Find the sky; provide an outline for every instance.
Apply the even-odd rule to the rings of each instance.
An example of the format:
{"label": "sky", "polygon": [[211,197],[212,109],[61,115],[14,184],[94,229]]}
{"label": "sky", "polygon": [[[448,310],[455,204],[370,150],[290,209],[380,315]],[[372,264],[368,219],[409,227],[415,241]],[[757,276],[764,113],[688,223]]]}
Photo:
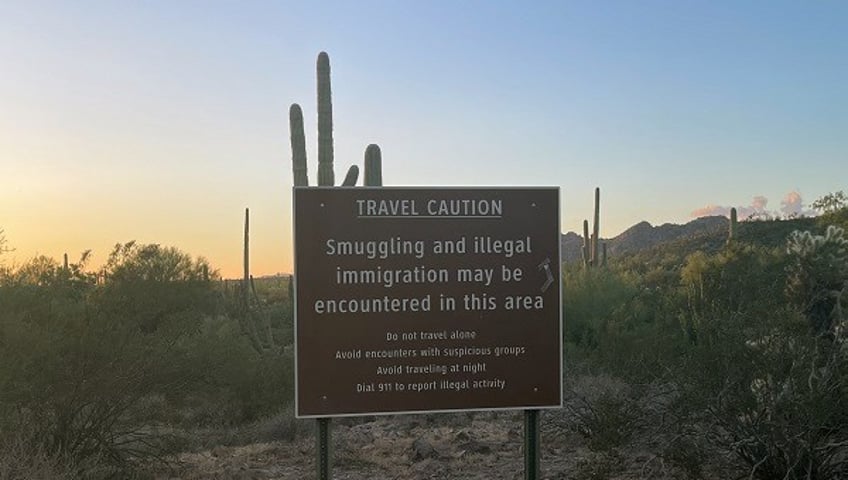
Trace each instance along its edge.
{"label": "sky", "polygon": [[601,236],[613,237],[639,221],[684,223],[699,215],[724,214],[731,205],[747,212],[804,212],[818,196],[848,188],[848,1],[590,1],[514,2],[492,1],[244,1],[48,2],[0,1],[0,226],[12,251],[0,257],[6,265],[19,264],[36,255],[77,257],[90,248],[94,267],[105,260],[113,245],[133,240],[172,246],[207,259],[226,277],[240,276],[244,209],[250,207],[252,270],[256,276],[292,271],[291,193],[292,179],[287,110],[293,102],[303,107],[311,180],[317,169],[315,59],[321,50],[330,54],[337,180],[354,164],[361,165],[365,147],[372,142],[381,146],[385,186],[560,186],[563,231],[581,231],[583,219],[591,219],[594,187],[601,187]]}

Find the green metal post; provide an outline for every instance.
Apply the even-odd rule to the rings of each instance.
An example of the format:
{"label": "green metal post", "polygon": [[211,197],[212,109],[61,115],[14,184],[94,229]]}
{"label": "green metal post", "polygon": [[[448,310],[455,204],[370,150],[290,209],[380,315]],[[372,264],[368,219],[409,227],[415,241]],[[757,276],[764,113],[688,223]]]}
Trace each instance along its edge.
{"label": "green metal post", "polygon": [[540,471],[540,460],[539,447],[540,443],[539,422],[539,410],[533,409],[524,410],[524,476],[525,480],[537,480],[541,478]]}
{"label": "green metal post", "polygon": [[317,421],[316,449],[317,459],[317,476],[318,480],[330,480],[332,476],[331,449],[330,418],[318,418]]}

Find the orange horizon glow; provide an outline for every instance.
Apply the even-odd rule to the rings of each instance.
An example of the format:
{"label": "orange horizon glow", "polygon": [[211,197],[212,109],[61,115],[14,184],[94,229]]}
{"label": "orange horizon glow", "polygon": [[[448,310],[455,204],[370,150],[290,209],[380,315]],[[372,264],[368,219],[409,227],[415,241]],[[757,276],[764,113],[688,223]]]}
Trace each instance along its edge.
{"label": "orange horizon glow", "polygon": [[[5,215],[3,228],[9,251],[0,256],[3,265],[14,268],[23,265],[36,256],[47,256],[61,264],[66,253],[70,263],[76,263],[87,249],[91,251],[86,267],[86,271],[96,271],[100,269],[117,243],[126,243],[133,240],[142,244],[156,244],[176,248],[194,258],[202,257],[225,278],[242,278],[243,271],[243,211],[236,211],[228,220],[232,220],[228,226],[209,227],[199,221],[151,224],[146,226],[140,218],[101,222],[99,215],[88,218],[74,218],[60,206],[51,209],[40,206],[30,211],[30,215]],[[284,239],[285,225],[278,221],[276,225],[262,225],[264,217],[251,212],[250,257],[250,272],[255,277],[292,273],[291,240]],[[116,233],[124,235],[114,241],[104,240]],[[107,218],[116,212],[106,209],[103,213]]]}
{"label": "orange horizon glow", "polygon": [[93,250],[89,268],[99,268],[117,242],[155,243],[205,258],[227,278],[242,277],[243,208],[251,209],[251,273],[258,276],[292,272],[290,105],[302,106],[309,174],[314,185],[317,169],[316,57],[321,50],[330,54],[336,183],[352,164],[362,168],[364,149],[372,143],[381,147],[385,186],[560,186],[562,232],[581,232],[582,220],[592,218],[594,187],[601,187],[601,235],[610,239],[638,222],[686,224],[693,212],[723,212],[731,206],[759,209],[759,197],[801,209],[817,197],[846,188],[842,172],[848,147],[848,92],[845,88],[848,4],[748,3],[709,2],[650,6],[635,2],[600,8],[593,2],[541,2],[530,7],[516,3],[387,2],[371,6],[339,1],[323,8],[296,2],[199,3],[189,2],[102,3],[86,9],[68,2],[5,2],[0,17],[0,224],[12,251],[0,256],[2,265],[22,264],[36,255],[76,260],[84,250]]}

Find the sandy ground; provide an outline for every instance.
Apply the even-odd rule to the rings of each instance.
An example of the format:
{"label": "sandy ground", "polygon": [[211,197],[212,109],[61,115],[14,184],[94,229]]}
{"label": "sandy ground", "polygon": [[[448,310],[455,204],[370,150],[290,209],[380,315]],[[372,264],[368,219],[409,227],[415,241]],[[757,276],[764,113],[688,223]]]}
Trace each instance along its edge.
{"label": "sandy ground", "polygon": [[[522,479],[524,474],[523,440],[523,412],[486,412],[437,415],[413,415],[334,420],[332,424],[333,452],[333,478],[338,480],[379,479],[415,480],[436,479]],[[179,455],[173,469],[159,474],[156,479],[226,479],[247,480],[316,478],[315,453],[315,437],[307,432],[298,435],[294,440],[215,448]],[[541,416],[541,458],[542,479],[587,479],[685,478],[664,465],[660,459],[632,448],[625,452],[592,452],[580,436],[570,431],[564,410],[544,410]]]}

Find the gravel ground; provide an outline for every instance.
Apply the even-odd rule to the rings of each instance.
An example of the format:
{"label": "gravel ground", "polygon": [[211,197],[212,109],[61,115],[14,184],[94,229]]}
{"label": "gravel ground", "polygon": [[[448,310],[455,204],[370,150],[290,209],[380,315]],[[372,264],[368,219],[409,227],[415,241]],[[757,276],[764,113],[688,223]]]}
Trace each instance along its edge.
{"label": "gravel ground", "polygon": [[[333,478],[339,480],[372,480],[385,479],[408,480],[441,479],[479,480],[486,479],[523,479],[523,415],[518,412],[487,412],[432,415],[412,415],[333,420],[332,428],[333,448]],[[173,470],[158,473],[156,479],[225,479],[248,480],[316,478],[314,436],[305,432],[291,441],[280,441],[228,447],[221,446],[203,451],[180,454]],[[616,450],[596,452],[587,448],[585,440],[569,429],[565,410],[546,410],[541,413],[541,458],[542,479],[627,479],[648,478],[661,479],[684,478],[656,457],[631,446],[625,451]]]}

